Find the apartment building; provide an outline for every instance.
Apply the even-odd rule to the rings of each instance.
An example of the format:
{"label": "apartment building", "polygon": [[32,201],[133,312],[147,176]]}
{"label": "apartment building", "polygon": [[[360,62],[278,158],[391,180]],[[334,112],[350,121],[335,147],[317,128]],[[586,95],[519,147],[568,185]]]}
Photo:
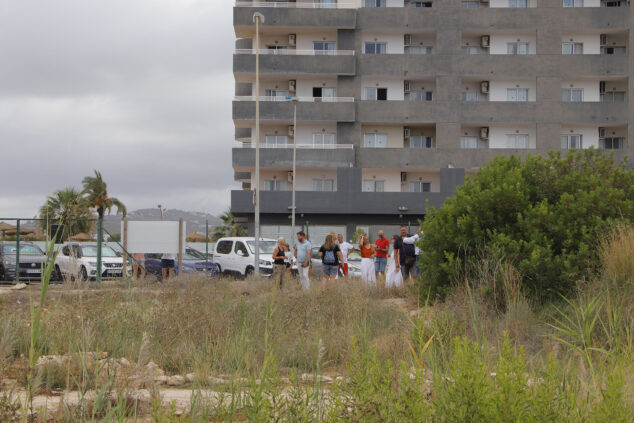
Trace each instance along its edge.
{"label": "apartment building", "polygon": [[[233,65],[236,85],[233,106],[236,144],[233,150],[234,179],[242,183],[242,190],[232,191],[231,208],[237,219],[254,232],[255,104],[255,51],[260,51],[261,224],[263,236],[290,235],[291,187],[295,177],[297,226],[308,227],[316,243],[329,231],[344,232],[349,239],[358,227],[374,235],[380,227],[395,233],[399,225],[413,225],[426,214],[426,207],[439,207],[465,180],[496,155],[526,155],[593,147],[615,154],[617,160],[632,155],[634,142],[632,119],[634,57],[631,53],[633,12],[627,0],[298,0],[286,2],[238,1],[234,9],[234,26],[237,39]],[[265,17],[256,47],[254,15],[257,11]],[[292,173],[292,151],[297,144],[297,174]],[[296,106],[297,125],[292,124]]]}

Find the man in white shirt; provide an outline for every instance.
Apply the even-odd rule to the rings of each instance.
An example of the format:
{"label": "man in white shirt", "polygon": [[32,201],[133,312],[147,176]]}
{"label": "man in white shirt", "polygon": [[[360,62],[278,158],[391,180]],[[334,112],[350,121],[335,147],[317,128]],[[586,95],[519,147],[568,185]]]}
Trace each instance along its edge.
{"label": "man in white shirt", "polygon": [[342,234],[337,234],[337,238],[339,245],[343,258],[343,262],[339,264],[339,269],[338,273],[343,274],[347,278],[348,272],[348,255],[354,250],[354,246],[348,242],[344,241]]}
{"label": "man in white shirt", "polygon": [[420,273],[419,262],[421,250],[420,249],[415,243],[421,238],[424,234],[422,230],[422,227],[419,227],[419,229],[418,233],[410,237],[404,237],[403,239],[403,243],[406,244],[415,244],[416,265],[414,268],[416,270],[414,270],[416,277]]}

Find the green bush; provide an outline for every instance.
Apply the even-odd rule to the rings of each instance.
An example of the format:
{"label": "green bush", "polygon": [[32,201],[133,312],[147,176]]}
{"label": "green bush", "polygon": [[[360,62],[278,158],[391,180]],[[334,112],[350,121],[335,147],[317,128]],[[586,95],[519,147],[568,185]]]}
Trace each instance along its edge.
{"label": "green bush", "polygon": [[432,294],[444,296],[453,282],[463,278],[473,278],[483,258],[491,258],[512,264],[524,278],[524,286],[530,295],[540,300],[557,297],[570,291],[576,281],[587,276],[588,271],[599,265],[598,235],[606,232],[613,221],[634,219],[634,171],[628,170],[624,164],[616,166],[612,157],[598,151],[591,149],[568,153],[564,158],[560,153],[551,153],[549,157],[529,156],[524,159],[516,157],[496,157],[474,177],[468,181],[438,210],[432,209],[423,224],[424,236],[419,245],[424,251],[422,259],[422,292],[426,293],[431,284]]}

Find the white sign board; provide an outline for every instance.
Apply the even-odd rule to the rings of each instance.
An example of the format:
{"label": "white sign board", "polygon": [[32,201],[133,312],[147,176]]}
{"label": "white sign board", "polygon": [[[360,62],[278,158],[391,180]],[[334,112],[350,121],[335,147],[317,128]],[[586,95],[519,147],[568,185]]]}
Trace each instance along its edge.
{"label": "white sign board", "polygon": [[[179,221],[128,221],[127,236],[127,251],[130,253],[179,254]],[[183,222],[182,245],[185,246],[186,222]],[[122,235],[123,233],[123,221],[122,223]]]}

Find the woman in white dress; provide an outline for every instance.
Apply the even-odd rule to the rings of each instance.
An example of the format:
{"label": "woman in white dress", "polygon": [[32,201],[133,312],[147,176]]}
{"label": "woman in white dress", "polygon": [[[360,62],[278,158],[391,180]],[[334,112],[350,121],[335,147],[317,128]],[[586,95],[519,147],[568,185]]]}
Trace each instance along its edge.
{"label": "woman in white dress", "polygon": [[[393,251],[389,259],[387,272],[386,275],[386,288],[399,287],[403,287],[403,281],[401,271],[396,269],[396,265]],[[396,234],[392,239],[393,246],[397,239]]]}
{"label": "woman in white dress", "polygon": [[361,275],[363,282],[372,285],[376,286],[376,276],[374,263],[375,251],[374,245],[370,244],[369,239],[367,235],[363,235],[360,240],[359,245],[361,256]]}

